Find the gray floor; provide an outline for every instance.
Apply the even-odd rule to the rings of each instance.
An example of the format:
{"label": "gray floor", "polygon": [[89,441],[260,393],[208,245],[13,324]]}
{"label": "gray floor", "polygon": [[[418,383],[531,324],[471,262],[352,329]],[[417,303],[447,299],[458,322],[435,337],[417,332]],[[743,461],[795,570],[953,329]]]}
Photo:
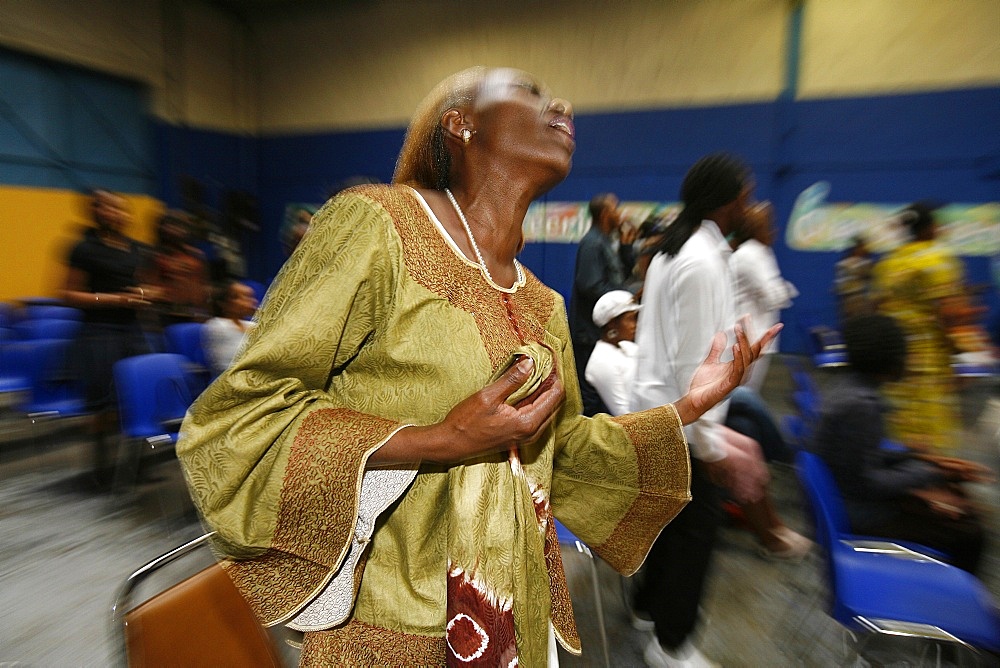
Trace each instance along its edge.
{"label": "gray floor", "polygon": [[[150,559],[202,532],[200,526],[182,512],[189,507],[175,462],[167,462],[155,470],[160,479],[143,485],[138,496],[115,499],[93,490],[85,473],[90,454],[79,424],[63,428],[11,418],[0,421],[0,666],[101,666],[115,664],[120,649],[109,620],[114,593],[127,575]],[[825,666],[845,664],[849,655],[843,632],[824,614],[825,598],[818,556],[796,564],[770,561],[758,556],[754,539],[738,526],[725,528],[715,558],[698,641],[706,655],[725,666]],[[600,594],[611,666],[640,666],[648,634],[631,628],[622,603],[622,580],[604,564],[572,549],[565,549],[564,557],[585,650],[582,658],[561,654],[563,666],[605,666],[595,592]],[[1000,400],[995,386],[977,382],[965,389],[966,446],[961,454],[1000,469],[997,430],[1000,426]],[[985,505],[991,541],[982,578],[995,597],[1000,598],[1000,496],[995,485],[977,485],[972,491]],[[788,525],[809,532],[792,470],[772,467],[774,498]],[[785,366],[774,363],[764,393],[778,415],[792,411],[787,403],[790,381]],[[829,379],[822,373],[816,373],[821,386]]]}

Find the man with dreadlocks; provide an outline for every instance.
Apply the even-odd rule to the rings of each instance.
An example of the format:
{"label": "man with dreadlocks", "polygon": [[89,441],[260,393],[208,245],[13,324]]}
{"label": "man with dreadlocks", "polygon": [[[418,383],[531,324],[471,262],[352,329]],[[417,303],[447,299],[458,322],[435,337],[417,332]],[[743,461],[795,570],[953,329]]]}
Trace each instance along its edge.
{"label": "man with dreadlocks", "polygon": [[[680,195],[684,207],[660,241],[647,273],[637,334],[638,362],[631,409],[644,409],[681,395],[688,384],[713,332],[726,331],[733,340],[731,324],[736,321],[734,289],[728,264],[731,249],[725,238],[742,225],[752,198],[753,181],[749,169],[734,156],[714,153],[699,160],[684,177]],[[738,502],[760,502],[769,476],[756,442],[724,426],[729,401],[720,403],[685,430],[694,464],[691,469],[692,502],[659,535],[647,559],[644,575],[636,593],[636,610],[650,614],[656,633],[643,656],[650,666],[712,666],[691,641],[717,528],[721,520],[721,487]]]}

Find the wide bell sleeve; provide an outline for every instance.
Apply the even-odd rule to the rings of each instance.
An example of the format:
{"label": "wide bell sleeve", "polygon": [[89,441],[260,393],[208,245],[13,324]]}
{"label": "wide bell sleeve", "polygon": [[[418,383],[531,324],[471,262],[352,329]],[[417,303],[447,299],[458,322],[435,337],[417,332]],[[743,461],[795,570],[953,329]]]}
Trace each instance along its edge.
{"label": "wide bell sleeve", "polygon": [[334,199],[317,213],[308,232],[269,290],[246,343],[231,366],[196,400],[183,423],[177,450],[191,495],[206,525],[217,533],[216,546],[227,559],[223,564],[263,621],[272,623],[288,619],[329,582],[355,541],[366,460],[404,424],[356,410],[336,390],[336,378],[345,372],[365,345],[378,338],[391,311],[402,254],[390,217],[378,204],[362,196],[349,194]]}
{"label": "wide bell sleeve", "polygon": [[567,398],[556,422],[556,451],[554,457],[551,490],[552,511],[557,519],[619,572],[630,575],[640,567],[660,531],[690,500],[690,457],[680,418],[672,405],[616,417],[602,414],[589,418],[579,415],[581,403],[568,329],[563,331],[565,319],[557,316],[548,328],[564,343],[558,351]]}

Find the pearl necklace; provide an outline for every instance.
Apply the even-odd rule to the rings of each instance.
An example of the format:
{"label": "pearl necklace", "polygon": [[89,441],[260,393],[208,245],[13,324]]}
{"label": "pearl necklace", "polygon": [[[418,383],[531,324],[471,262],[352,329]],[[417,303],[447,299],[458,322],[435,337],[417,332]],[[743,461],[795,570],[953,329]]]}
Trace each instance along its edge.
{"label": "pearl necklace", "polygon": [[[501,287],[494,281],[472,232],[469,224],[464,213],[453,194],[449,188],[445,188],[445,192],[461,222],[476,256],[480,270],[486,279],[491,285],[499,290],[508,291],[511,289]],[[515,257],[514,264],[517,276],[517,280],[514,287],[521,285],[525,282],[525,276],[521,265]]]}

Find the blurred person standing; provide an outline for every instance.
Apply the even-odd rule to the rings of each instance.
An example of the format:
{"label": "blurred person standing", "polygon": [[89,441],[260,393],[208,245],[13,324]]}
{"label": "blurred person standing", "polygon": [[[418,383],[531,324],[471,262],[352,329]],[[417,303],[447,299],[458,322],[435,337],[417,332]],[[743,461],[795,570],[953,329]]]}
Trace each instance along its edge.
{"label": "blurred person standing", "polygon": [[253,325],[252,317],[258,305],[253,287],[236,280],[230,280],[220,288],[215,310],[216,316],[206,322],[202,331],[202,339],[211,375],[215,377],[228,368]]}
{"label": "blurred person standing", "polygon": [[[603,193],[594,196],[590,202],[589,209],[592,220],[591,226],[579,242],[576,258],[573,286],[570,302],[569,321],[577,370],[585,370],[591,354],[600,336],[600,328],[591,320],[594,307],[600,297],[610,291],[625,289],[632,267],[626,267],[622,260],[620,231],[623,225],[623,220],[618,209],[619,199],[612,193]],[[598,393],[581,374],[579,380],[583,401],[583,414],[588,416],[609,412]]]}
{"label": "blurred person standing", "polygon": [[[715,332],[726,331],[731,338],[736,317],[734,287],[729,261],[732,250],[726,238],[744,225],[751,203],[754,184],[750,169],[734,156],[722,153],[705,156],[689,168],[681,187],[682,210],[667,228],[648,267],[636,338],[638,357],[631,409],[643,410],[683,394],[707,348],[706,343]],[[699,420],[685,428],[691,454],[691,501],[658,536],[645,563],[645,572],[637,588],[634,604],[639,613],[647,613],[655,626],[655,636],[645,649],[644,658],[649,666],[712,666],[691,638],[699,618],[699,610],[716,537],[723,516],[721,502],[724,490],[760,523],[774,529],[768,536],[774,556],[801,556],[808,548],[808,541],[781,525],[765,493],[769,474],[757,442],[725,426],[728,409],[728,399],[704,413]],[[735,336],[742,336],[745,322],[736,326]]]}
{"label": "blurred person standing", "polygon": [[870,314],[874,311],[871,298],[871,284],[874,261],[865,239],[861,236],[857,236],[852,239],[851,245],[837,262],[835,268],[834,290],[838,299],[840,322],[842,323],[854,316]]}
{"label": "blurred person standing", "polygon": [[179,211],[169,211],[160,218],[157,229],[158,243],[154,251],[155,280],[161,289],[160,319],[162,327],[185,322],[202,322],[209,316],[210,279],[205,254],[191,243],[191,228],[186,213]]}
{"label": "blurred person standing", "polygon": [[669,222],[663,216],[655,215],[646,219],[639,227],[632,245],[632,255],[634,261],[626,288],[634,294],[637,302],[641,302],[642,288],[650,261],[655,253],[656,246],[661,239]]}
{"label": "blurred person standing", "polygon": [[[776,234],[773,209],[768,201],[752,207],[748,213],[746,224],[732,236],[730,243],[734,249],[729,263],[735,280],[737,313],[750,315],[751,337],[759,335],[780,321],[780,311],[790,307],[798,292],[794,285],[782,277],[772,248]],[[778,347],[777,336],[753,366],[747,385],[759,394],[763,385],[771,359]]]}
{"label": "blurred person standing", "polygon": [[893,407],[888,419],[891,437],[919,450],[953,451],[957,446],[961,426],[957,384],[950,365],[954,347],[948,333],[964,323],[968,314],[963,289],[963,267],[960,261],[937,242],[936,206],[925,201],[912,204],[900,212],[899,219],[908,231],[909,240],[885,256],[875,267],[873,273],[873,291],[878,312],[896,319],[905,330],[907,342],[906,370],[900,382],[885,383],[884,390]]}
{"label": "blurred person standing", "polygon": [[89,207],[94,226],[86,230],[82,239],[70,250],[68,268],[61,299],[68,305],[84,311],[83,321],[71,364],[83,382],[88,412],[93,413],[89,430],[95,439],[93,466],[98,485],[110,482],[112,444],[106,441],[117,429],[112,376],[112,367],[119,359],[150,352],[138,315],[159,297],[159,291],[148,282],[148,250],[125,234],[130,219],[125,197],[107,190],[97,189],[89,194]]}

